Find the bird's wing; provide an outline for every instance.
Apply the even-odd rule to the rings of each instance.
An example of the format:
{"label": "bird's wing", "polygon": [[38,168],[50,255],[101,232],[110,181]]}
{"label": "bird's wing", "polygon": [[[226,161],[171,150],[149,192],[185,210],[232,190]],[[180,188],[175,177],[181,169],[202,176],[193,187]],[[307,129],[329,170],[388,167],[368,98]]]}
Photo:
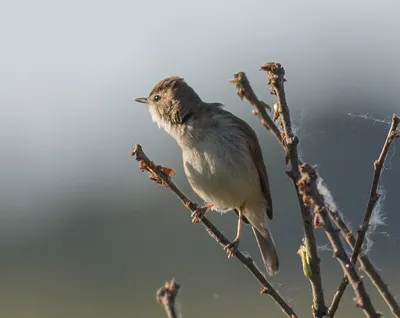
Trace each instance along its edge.
{"label": "bird's wing", "polygon": [[239,128],[246,138],[249,148],[251,156],[258,173],[262,191],[266,200],[267,206],[266,213],[269,219],[272,219],[273,215],[272,199],[269,184],[268,176],[261,149],[258,139],[253,129],[244,121],[239,118],[238,119]]}

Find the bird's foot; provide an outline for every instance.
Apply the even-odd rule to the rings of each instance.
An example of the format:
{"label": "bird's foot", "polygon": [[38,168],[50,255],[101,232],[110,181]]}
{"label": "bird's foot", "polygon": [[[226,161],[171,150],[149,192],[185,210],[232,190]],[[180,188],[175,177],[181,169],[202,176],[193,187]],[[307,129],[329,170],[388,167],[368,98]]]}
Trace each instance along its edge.
{"label": "bird's foot", "polygon": [[205,206],[199,207],[197,207],[195,211],[191,214],[192,219],[192,223],[195,224],[200,222],[200,221],[209,209],[215,205],[212,204],[210,204]]}
{"label": "bird's foot", "polygon": [[228,254],[228,258],[231,258],[235,256],[235,255],[238,250],[239,242],[240,241],[239,238],[235,238],[233,241],[225,246],[224,249],[227,253]]}

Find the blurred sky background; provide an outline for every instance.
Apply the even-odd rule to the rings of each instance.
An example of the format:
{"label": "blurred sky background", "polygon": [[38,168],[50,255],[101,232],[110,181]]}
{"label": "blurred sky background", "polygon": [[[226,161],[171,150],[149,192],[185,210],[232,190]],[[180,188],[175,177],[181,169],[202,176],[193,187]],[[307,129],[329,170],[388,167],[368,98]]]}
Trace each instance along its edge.
{"label": "blurred sky background", "polygon": [[[140,143],[153,161],[176,169],[176,182],[189,196],[197,201],[183,173],[180,151],[174,140],[152,123],[145,105],[134,103],[133,98],[145,96],[161,78],[171,75],[183,76],[205,101],[217,101],[226,104],[229,110],[249,122],[259,136],[268,169],[276,215],[270,225],[281,257],[281,273],[270,279],[301,316],[310,316],[311,302],[308,282],[302,274],[298,250],[302,236],[300,215],[293,187],[284,172],[283,151],[251,112],[251,107],[237,97],[234,86],[228,82],[234,72],[245,71],[260,99],[272,104],[265,74],[257,69],[266,61],[280,61],[286,69],[286,93],[300,140],[302,157],[319,168],[341,210],[355,229],[362,218],[369,192],[373,161],[377,158],[388,129],[387,124],[348,115],[360,114],[388,121],[393,112],[400,112],[400,3],[396,1],[182,1],[90,1],[16,0],[3,2],[0,7],[0,139],[1,149],[0,188],[0,318],[79,317],[85,318],[116,317],[155,318],[165,316],[155,299],[155,289],[174,276],[183,286],[178,304],[183,317],[284,317],[270,297],[258,295],[259,285],[238,261],[230,260],[200,225],[192,225],[188,212],[170,192],[148,181],[129,154],[135,143]],[[377,227],[371,256],[395,295],[400,299],[400,236],[399,225],[400,155],[393,150],[382,179],[386,195],[382,212],[386,225]],[[321,251],[322,275],[328,304],[341,278],[341,270],[329,251]],[[230,237],[234,237],[237,222],[232,212],[222,216],[212,212],[209,217]],[[353,306],[353,291],[349,287],[337,317],[363,317],[362,312]],[[250,230],[246,226],[241,246],[260,262],[258,251]],[[389,317],[390,313],[366,279],[376,307]],[[322,249],[327,242],[318,230],[318,242]]]}

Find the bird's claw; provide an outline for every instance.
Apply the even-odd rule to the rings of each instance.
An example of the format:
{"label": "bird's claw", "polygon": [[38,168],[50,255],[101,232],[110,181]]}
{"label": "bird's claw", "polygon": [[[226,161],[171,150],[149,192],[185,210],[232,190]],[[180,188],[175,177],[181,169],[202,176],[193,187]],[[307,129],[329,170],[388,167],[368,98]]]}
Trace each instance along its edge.
{"label": "bird's claw", "polygon": [[239,243],[239,239],[235,239],[230,243],[225,246],[224,249],[227,253],[228,254],[228,258],[231,258],[235,256],[235,255],[238,250]]}
{"label": "bird's claw", "polygon": [[206,207],[198,207],[191,215],[192,219],[192,223],[195,224],[200,222],[200,221],[203,217],[207,211],[209,209]]}
{"label": "bird's claw", "polygon": [[199,223],[206,213],[212,206],[213,208],[213,204],[210,204],[205,206],[199,207],[197,207],[195,211],[191,214],[192,219],[192,223],[194,224]]}

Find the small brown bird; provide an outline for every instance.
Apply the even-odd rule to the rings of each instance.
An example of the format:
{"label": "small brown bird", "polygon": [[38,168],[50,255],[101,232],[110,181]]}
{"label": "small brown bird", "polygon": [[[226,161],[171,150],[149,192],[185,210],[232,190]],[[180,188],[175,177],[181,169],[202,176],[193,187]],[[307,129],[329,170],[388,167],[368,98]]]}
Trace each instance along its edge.
{"label": "small brown bird", "polygon": [[223,212],[232,208],[239,216],[236,238],[225,247],[230,257],[234,256],[239,244],[242,220],[251,224],[257,242],[268,274],[273,275],[279,271],[279,262],[274,243],[267,224],[267,218],[272,219],[273,213],[272,202],[267,173],[261,149],[256,135],[252,128],[244,121],[224,109],[222,104],[203,102],[196,92],[181,78],[173,76],[161,80],[152,90],[147,98],[137,98],[137,102],[148,104],[152,119],[175,139],[182,150],[185,173],[193,189],[207,204],[193,213],[194,223],[198,221],[210,207]]}

